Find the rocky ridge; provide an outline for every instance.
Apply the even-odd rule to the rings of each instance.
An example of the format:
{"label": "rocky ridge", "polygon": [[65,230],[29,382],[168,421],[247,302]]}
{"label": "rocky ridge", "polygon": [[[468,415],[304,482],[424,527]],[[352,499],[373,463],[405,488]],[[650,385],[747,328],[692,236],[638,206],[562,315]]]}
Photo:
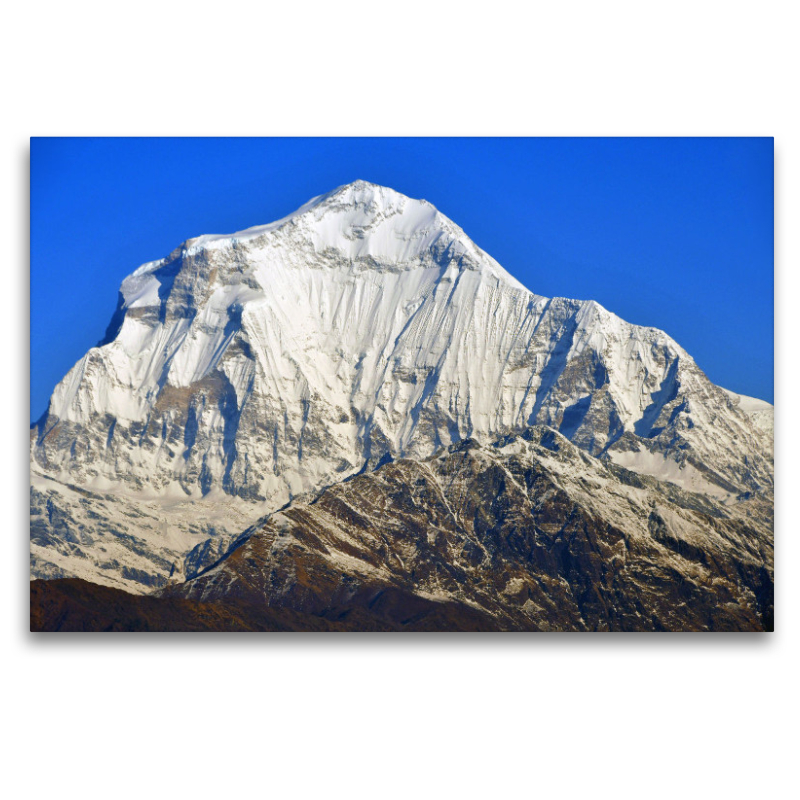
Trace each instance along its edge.
{"label": "rocky ridge", "polygon": [[[770,513],[763,501],[752,500],[724,509],[703,497],[593,458],[551,429],[536,427],[484,447],[469,439],[423,461],[402,459],[327,489],[309,503],[295,502],[246,537],[219,563],[188,582],[168,586],[159,594],[203,603],[234,600],[275,609],[290,609],[328,619],[344,619],[357,608],[366,611],[378,607],[386,594],[474,610],[488,630],[761,630],[773,627],[773,557]],[[415,605],[406,598],[404,620],[414,619]]]}

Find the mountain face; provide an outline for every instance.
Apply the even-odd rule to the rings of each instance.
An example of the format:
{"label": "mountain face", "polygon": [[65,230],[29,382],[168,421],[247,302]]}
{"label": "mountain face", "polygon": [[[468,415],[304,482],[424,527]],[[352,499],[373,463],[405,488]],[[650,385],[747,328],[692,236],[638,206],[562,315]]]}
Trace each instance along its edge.
{"label": "mountain face", "polygon": [[243,531],[253,535],[261,518],[351,476],[398,459],[423,460],[469,438],[485,444],[537,425],[549,427],[610,470],[614,464],[709,499],[720,510],[770,498],[773,484],[771,406],[716,388],[679,345],[662,331],[630,325],[593,302],[545,298],[529,292],[432,205],[359,180],[311,201],[286,219],[229,236],[204,236],[186,242],[163,260],[143,265],[122,282],[118,307],[104,341],[89,351],[56,387],[45,415],[31,430],[31,531],[32,577],[75,576],[141,593],[196,576],[223,556]]}

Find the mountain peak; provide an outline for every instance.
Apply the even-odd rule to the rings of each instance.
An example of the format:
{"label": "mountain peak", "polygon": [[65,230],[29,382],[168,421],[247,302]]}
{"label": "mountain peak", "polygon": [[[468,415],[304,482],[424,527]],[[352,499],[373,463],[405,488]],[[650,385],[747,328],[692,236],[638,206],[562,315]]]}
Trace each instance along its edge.
{"label": "mountain peak", "polygon": [[297,211],[293,216],[311,211],[317,211],[321,208],[327,210],[332,208],[340,210],[344,208],[370,210],[374,213],[401,210],[408,205],[425,207],[434,211],[433,206],[425,200],[419,200],[411,198],[389,187],[359,179],[352,182],[338,187],[329,192],[311,200]]}
{"label": "mountain peak", "polygon": [[[201,249],[254,239],[282,228],[289,223],[305,220],[305,227],[319,227],[320,220],[332,213],[340,218],[337,227],[349,235],[347,229],[356,228],[356,235],[389,217],[393,217],[407,210],[412,213],[408,215],[416,222],[432,222],[438,217],[439,227],[450,227],[463,235],[463,231],[441,214],[428,201],[413,199],[389,187],[358,179],[313,198],[287,216],[270,223],[257,225],[229,234],[207,234],[191,238],[184,242],[180,250]],[[163,262],[151,262],[142,266],[138,272],[148,272]],[[326,226],[329,233],[332,226]]]}
{"label": "mountain peak", "polygon": [[[177,272],[181,273],[175,298],[183,313],[188,313],[187,294],[205,295],[211,275],[225,283],[239,284],[242,270],[248,274],[251,288],[259,287],[270,295],[277,269],[305,270],[313,265],[355,270],[360,275],[366,267],[379,271],[414,272],[417,267],[437,267],[442,274],[445,265],[452,265],[448,280],[464,269],[475,270],[491,281],[497,280],[527,294],[528,290],[474,243],[462,229],[425,200],[412,199],[392,188],[358,179],[312,199],[290,214],[274,222],[249,228],[230,234],[208,234],[187,240],[164,259],[144,264],[122,282],[121,295],[126,308],[147,307],[163,300],[170,306]],[[216,269],[198,268],[198,260],[206,265],[213,261]],[[234,293],[238,304],[244,296],[237,289]],[[250,299],[265,296],[258,290]],[[275,261],[277,251],[283,254]]]}
{"label": "mountain peak", "polygon": [[328,194],[335,194],[346,193],[351,191],[368,190],[379,190],[385,192],[390,192],[394,194],[401,194],[390,187],[385,186],[361,179],[357,179],[353,181],[338,187]]}
{"label": "mountain peak", "polygon": [[359,204],[373,202],[393,204],[400,202],[418,203],[424,205],[430,205],[425,199],[414,199],[390,187],[359,179],[351,182],[340,186],[328,193],[319,197],[323,201],[334,198],[339,201],[356,205]]}

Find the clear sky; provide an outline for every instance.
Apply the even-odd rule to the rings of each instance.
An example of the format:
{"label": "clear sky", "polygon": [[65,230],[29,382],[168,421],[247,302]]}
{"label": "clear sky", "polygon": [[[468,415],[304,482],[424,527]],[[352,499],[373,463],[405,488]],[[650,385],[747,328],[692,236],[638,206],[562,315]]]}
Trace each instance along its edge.
{"label": "clear sky", "polygon": [[388,186],[414,198],[425,198],[461,226],[470,237],[532,291],[544,295],[596,300],[629,322],[663,328],[689,352],[712,381],[737,392],[773,401],[773,142],[772,138],[598,139],[455,138],[409,139],[215,139],[35,138],[31,140],[31,421],[42,415],[53,387],[85,352],[101,339],[114,311],[120,281],[142,263],[161,258],[186,239],[206,233],[227,233],[282,218],[312,197],[359,178]]}

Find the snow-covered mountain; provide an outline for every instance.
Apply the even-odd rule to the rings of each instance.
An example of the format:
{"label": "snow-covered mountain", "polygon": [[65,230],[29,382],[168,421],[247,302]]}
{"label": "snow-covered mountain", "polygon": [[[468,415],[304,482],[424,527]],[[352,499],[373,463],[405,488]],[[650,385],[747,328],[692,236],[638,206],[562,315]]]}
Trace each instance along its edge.
{"label": "snow-covered mountain", "polygon": [[394,457],[423,458],[468,436],[482,441],[535,424],[550,426],[590,453],[729,503],[751,493],[770,492],[773,484],[771,407],[715,387],[680,346],[662,331],[628,324],[594,302],[544,298],[529,291],[431,205],[361,180],[314,199],[283,220],[230,235],[192,238],[162,260],[145,264],[123,281],[118,307],[104,341],[85,355],[55,389],[47,412],[31,432],[33,576],[75,575],[139,590],[194,572],[220,555],[233,535],[291,501]]}

